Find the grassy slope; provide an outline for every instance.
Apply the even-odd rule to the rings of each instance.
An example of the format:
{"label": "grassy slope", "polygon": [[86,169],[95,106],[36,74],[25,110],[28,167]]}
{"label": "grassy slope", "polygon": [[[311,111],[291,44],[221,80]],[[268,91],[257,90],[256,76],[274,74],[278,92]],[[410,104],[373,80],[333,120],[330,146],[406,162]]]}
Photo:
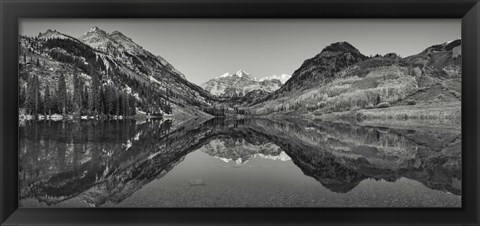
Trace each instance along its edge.
{"label": "grassy slope", "polygon": [[416,78],[410,74],[406,68],[395,65],[376,67],[362,76],[352,75],[345,76],[341,75],[333,81],[322,86],[304,90],[300,94],[290,95],[266,102],[254,107],[257,114],[267,114],[280,111],[287,112],[291,111],[302,112],[315,112],[319,114],[334,112],[350,111],[352,109],[365,108],[369,105],[375,105],[378,99],[382,102],[395,102],[414,92],[418,89]]}
{"label": "grassy slope", "polygon": [[460,128],[461,124],[461,102],[446,102],[442,103],[408,106],[397,106],[389,108],[373,109],[368,110],[364,109],[357,111],[357,117],[361,124],[390,125],[392,124],[397,125],[402,125],[407,126],[412,125],[417,126],[420,124],[424,126],[439,126],[451,128]]}
{"label": "grassy slope", "polygon": [[[346,121],[366,125],[409,128],[417,126],[459,129],[461,125],[461,77],[457,75],[443,77],[427,76],[418,68],[410,68],[399,65],[395,58],[391,60],[379,58],[375,58],[349,68],[337,75],[338,78],[322,86],[308,89],[294,95],[287,95],[278,99],[268,101],[254,107],[255,112],[259,115],[275,114],[280,115],[296,115],[300,117],[315,118],[331,121]],[[375,108],[379,102],[387,102],[392,106],[389,108]],[[411,102],[417,105],[407,105]]]}

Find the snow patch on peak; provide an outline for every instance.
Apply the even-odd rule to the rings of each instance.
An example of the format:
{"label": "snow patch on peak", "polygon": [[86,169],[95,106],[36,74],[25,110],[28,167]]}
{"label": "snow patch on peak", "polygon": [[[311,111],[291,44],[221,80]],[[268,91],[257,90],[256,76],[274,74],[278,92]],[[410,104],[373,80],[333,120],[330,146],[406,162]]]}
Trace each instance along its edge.
{"label": "snow patch on peak", "polygon": [[245,77],[248,78],[253,79],[251,80],[256,80],[256,78],[255,78],[246,72],[242,70],[238,70],[236,73],[232,74],[228,72],[225,73],[215,78],[215,79],[231,77],[235,76],[241,78]]}
{"label": "snow patch on peak", "polygon": [[278,80],[283,84],[291,78],[291,75],[286,74],[282,74],[280,75],[275,75],[264,77],[259,79],[259,81],[272,80]]}
{"label": "snow patch on peak", "polygon": [[234,74],[240,77],[244,76],[245,75],[249,75],[249,74],[242,70],[239,70]]}
{"label": "snow patch on peak", "polygon": [[233,76],[231,73],[227,72],[223,74],[218,77],[218,78],[222,78],[229,77]]}
{"label": "snow patch on peak", "polygon": [[99,31],[100,30],[97,26],[93,26],[92,29],[91,27],[89,31],[92,32]]}

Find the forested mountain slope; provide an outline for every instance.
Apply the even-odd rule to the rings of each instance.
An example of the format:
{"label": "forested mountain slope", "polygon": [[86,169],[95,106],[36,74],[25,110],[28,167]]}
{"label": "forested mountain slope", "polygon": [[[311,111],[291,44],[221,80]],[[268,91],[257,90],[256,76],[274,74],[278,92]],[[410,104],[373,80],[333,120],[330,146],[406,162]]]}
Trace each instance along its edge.
{"label": "forested mountain slope", "polygon": [[133,115],[140,112],[162,115],[176,114],[183,115],[203,114],[200,109],[210,106],[214,100],[213,96],[198,86],[190,82],[170,64],[161,57],[155,56],[118,31],[109,34],[95,27],[78,39],[53,30],[49,30],[34,37],[20,37],[20,57],[19,61],[20,75],[20,107],[25,109],[26,113],[35,114],[49,114],[98,115]]}

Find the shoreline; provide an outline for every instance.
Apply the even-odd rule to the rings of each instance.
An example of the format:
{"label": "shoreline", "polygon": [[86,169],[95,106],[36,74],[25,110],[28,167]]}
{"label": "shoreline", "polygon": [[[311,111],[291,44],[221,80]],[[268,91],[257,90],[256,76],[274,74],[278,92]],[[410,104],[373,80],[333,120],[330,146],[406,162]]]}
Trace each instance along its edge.
{"label": "shoreline", "polygon": [[361,126],[383,127],[403,129],[438,129],[456,131],[461,131],[461,103],[453,102],[451,103],[431,104],[427,104],[404,106],[394,106],[387,108],[363,109],[359,109],[354,111],[342,112],[337,112],[319,115],[308,115],[311,119],[331,122],[350,123]]}
{"label": "shoreline", "polygon": [[68,114],[64,116],[59,114],[47,115],[29,115],[19,114],[19,121],[75,121],[98,120],[129,120],[133,119],[137,120],[154,119],[160,119],[168,117],[156,116],[149,116],[138,114],[132,116],[112,115],[100,115],[92,116],[86,115],[76,116]]}
{"label": "shoreline", "polygon": [[[265,119],[284,120],[288,118],[290,120],[311,120],[338,123],[347,123],[360,126],[383,127],[405,129],[439,129],[457,131],[461,130],[461,102],[449,102],[447,103],[410,105],[394,106],[386,108],[359,109],[348,111],[319,114],[314,114],[291,112],[284,114],[256,115],[234,115],[223,117],[204,117],[207,118],[222,118],[226,120],[236,119],[234,120],[249,119]],[[39,114],[36,118],[32,115],[19,115],[19,122],[32,120],[45,121],[73,121],[96,120],[138,120],[142,121],[152,119],[167,119],[177,121],[175,115],[155,116],[151,116],[144,114],[138,113],[132,116],[120,116],[116,115],[112,116],[78,116],[68,115],[64,116],[57,114],[47,116]],[[189,121],[195,118],[205,118],[203,117],[191,117],[190,119],[181,121]]]}

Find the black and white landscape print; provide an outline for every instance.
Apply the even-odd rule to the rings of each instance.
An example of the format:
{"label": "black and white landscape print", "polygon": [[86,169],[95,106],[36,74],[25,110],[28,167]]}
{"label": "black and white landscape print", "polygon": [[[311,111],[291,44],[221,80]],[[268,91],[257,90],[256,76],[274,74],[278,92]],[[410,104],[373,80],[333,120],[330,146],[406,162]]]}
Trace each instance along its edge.
{"label": "black and white landscape print", "polygon": [[19,52],[19,206],[24,207],[462,207],[461,97],[462,61],[459,20],[420,20],[416,21],[382,20],[89,20],[20,20]]}

